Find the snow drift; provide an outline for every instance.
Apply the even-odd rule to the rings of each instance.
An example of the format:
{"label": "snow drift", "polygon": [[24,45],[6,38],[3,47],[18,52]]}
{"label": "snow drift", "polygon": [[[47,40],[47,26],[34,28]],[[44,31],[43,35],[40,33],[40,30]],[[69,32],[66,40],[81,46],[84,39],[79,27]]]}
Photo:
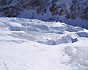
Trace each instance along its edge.
{"label": "snow drift", "polygon": [[88,47],[88,30],[80,27],[75,27],[70,25],[64,24],[66,23],[54,22],[46,22],[39,20],[35,19],[31,19],[15,18],[9,18],[1,17],[0,20],[0,70],[88,70],[88,53],[87,55]]}

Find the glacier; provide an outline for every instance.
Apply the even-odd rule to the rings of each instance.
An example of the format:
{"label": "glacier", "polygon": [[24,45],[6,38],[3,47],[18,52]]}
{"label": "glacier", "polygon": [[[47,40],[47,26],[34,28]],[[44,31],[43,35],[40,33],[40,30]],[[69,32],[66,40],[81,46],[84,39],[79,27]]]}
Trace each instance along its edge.
{"label": "glacier", "polygon": [[15,18],[1,17],[0,17],[0,70],[88,70],[88,29],[83,28],[81,27],[68,25],[64,23],[58,22],[45,22],[40,20],[34,19]]}

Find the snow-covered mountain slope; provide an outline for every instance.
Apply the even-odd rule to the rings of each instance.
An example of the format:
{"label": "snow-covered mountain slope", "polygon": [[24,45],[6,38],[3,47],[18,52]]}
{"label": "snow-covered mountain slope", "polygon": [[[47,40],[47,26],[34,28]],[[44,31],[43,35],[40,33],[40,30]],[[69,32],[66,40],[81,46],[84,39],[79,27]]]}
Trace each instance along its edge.
{"label": "snow-covered mountain slope", "polygon": [[0,18],[0,70],[88,70],[88,30],[80,27],[75,27],[68,25],[64,23],[56,22],[45,22],[38,20],[34,19],[12,18],[2,18],[4,17]]}
{"label": "snow-covered mountain slope", "polygon": [[[88,23],[87,25],[88,21],[88,0],[0,0],[0,16],[12,17],[27,18],[31,18],[47,21],[61,21],[66,23],[69,24],[83,27],[88,28]],[[85,24],[84,22],[85,20]]]}

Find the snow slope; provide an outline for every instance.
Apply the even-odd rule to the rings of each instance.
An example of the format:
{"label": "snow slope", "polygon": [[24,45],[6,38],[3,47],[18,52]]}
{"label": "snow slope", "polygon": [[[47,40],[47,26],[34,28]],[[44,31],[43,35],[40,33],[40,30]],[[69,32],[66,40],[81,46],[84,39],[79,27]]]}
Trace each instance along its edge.
{"label": "snow slope", "polygon": [[80,27],[75,27],[68,25],[64,23],[56,22],[44,22],[36,19],[32,19],[14,18],[5,18],[1,17],[0,20],[0,70],[88,70],[88,34],[88,30]]}

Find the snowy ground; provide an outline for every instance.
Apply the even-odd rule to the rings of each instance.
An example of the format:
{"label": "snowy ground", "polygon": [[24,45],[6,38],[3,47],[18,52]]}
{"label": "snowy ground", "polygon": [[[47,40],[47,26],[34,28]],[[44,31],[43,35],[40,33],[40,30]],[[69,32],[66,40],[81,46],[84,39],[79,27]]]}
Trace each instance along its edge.
{"label": "snowy ground", "polygon": [[45,22],[38,20],[35,19],[31,20],[33,19],[9,18],[2,18],[4,17],[0,18],[0,70],[88,70],[88,30],[84,29],[80,27],[75,27],[68,25],[64,24],[66,23],[54,22]]}

